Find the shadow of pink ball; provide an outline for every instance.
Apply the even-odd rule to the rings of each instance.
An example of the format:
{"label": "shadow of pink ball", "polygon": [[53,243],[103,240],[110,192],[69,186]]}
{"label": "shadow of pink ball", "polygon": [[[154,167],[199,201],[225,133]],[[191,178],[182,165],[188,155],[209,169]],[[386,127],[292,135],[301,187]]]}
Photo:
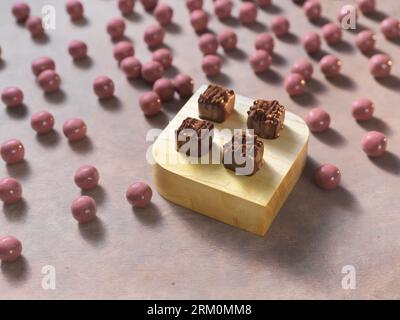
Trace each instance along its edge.
{"label": "shadow of pink ball", "polygon": [[335,166],[331,164],[323,164],[322,166],[318,167],[315,171],[314,176],[315,182],[319,187],[323,189],[330,190],[335,189],[339,184],[341,180],[341,173],[339,169]]}
{"label": "shadow of pink ball", "polygon": [[0,149],[0,153],[3,160],[8,164],[14,164],[20,162],[24,160],[25,153],[25,149],[21,141],[16,139],[11,139],[6,141],[1,145]]}
{"label": "shadow of pink ball", "polygon": [[0,200],[4,202],[4,204],[13,204],[21,200],[22,196],[22,186],[16,179],[8,177],[0,179]]}
{"label": "shadow of pink ball", "polygon": [[73,216],[80,224],[84,224],[88,223],[92,221],[96,218],[97,211],[96,204],[93,198],[92,198],[88,196],[80,196],[72,202],[71,207],[71,212]]}
{"label": "shadow of pink ball", "polygon": [[149,185],[143,182],[136,182],[128,187],[126,194],[126,198],[130,204],[134,207],[140,208],[144,208],[148,206],[151,200],[152,196],[152,191]]}
{"label": "shadow of pink ball", "polygon": [[13,262],[17,260],[21,255],[22,251],[22,243],[16,238],[12,236],[6,236],[0,238],[0,260],[4,262]]}

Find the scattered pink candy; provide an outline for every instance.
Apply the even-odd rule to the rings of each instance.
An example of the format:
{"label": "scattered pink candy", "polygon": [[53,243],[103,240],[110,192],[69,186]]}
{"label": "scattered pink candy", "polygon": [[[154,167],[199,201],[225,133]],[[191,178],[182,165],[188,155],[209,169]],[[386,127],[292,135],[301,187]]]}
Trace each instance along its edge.
{"label": "scattered pink candy", "polygon": [[99,99],[108,99],[114,97],[115,87],[114,83],[112,79],[106,76],[100,76],[95,79],[93,83],[93,89],[95,93]]}
{"label": "scattered pink candy", "polygon": [[3,143],[0,148],[0,153],[3,160],[8,164],[15,164],[24,160],[25,152],[24,146],[23,145],[21,141],[16,139],[11,139],[4,142]]}
{"label": "scattered pink candy", "polygon": [[41,72],[37,79],[39,85],[45,93],[51,93],[56,91],[60,89],[61,79],[58,73],[57,73],[53,70],[44,70],[46,71]]}
{"label": "scattered pink candy", "polygon": [[12,236],[6,236],[0,238],[0,260],[6,262],[13,262],[17,260],[21,255],[22,251],[22,243],[16,238]]}
{"label": "scattered pink candy", "polygon": [[313,70],[313,66],[310,61],[309,61],[305,59],[300,59],[295,62],[292,67],[291,70],[292,73],[297,73],[303,76],[305,80],[309,80],[312,78]]}
{"label": "scattered pink candy", "polygon": [[382,32],[387,39],[395,39],[400,37],[400,21],[397,19],[392,17],[388,17],[381,22],[380,27],[381,32]]}
{"label": "scattered pink candy", "polygon": [[328,44],[333,45],[340,43],[342,39],[342,30],[337,24],[333,23],[326,23],[322,28],[322,34]]}
{"label": "scattered pink candy", "polygon": [[341,69],[342,64],[340,59],[333,55],[325,55],[320,61],[320,68],[322,72],[327,77],[333,77],[339,74]]}
{"label": "scattered pink candy", "polygon": [[274,47],[274,39],[269,33],[265,32],[258,34],[255,41],[255,46],[256,50],[264,50],[268,52],[270,54],[272,54]]}
{"label": "scattered pink candy", "polygon": [[192,12],[196,10],[198,10],[202,9],[203,5],[203,0],[186,0],[186,5],[189,11]]}
{"label": "scattered pink candy", "polygon": [[152,48],[153,47],[159,46],[163,44],[165,33],[164,29],[161,26],[157,25],[153,25],[146,28],[144,34],[144,40],[147,45]]}
{"label": "scattered pink candy", "polygon": [[121,39],[124,35],[125,30],[126,26],[124,20],[120,18],[113,18],[107,23],[106,30],[113,40]]}
{"label": "scattered pink candy", "polygon": [[261,7],[267,7],[272,4],[272,0],[256,0],[255,2]]}
{"label": "scattered pink candy", "polygon": [[66,4],[66,9],[68,13],[70,16],[71,20],[77,20],[82,18],[84,14],[84,8],[80,0],[68,0]]}
{"label": "scattered pink candy", "polygon": [[42,18],[41,18],[37,16],[31,16],[26,20],[25,25],[27,29],[28,29],[32,36],[33,37],[37,37],[41,36],[45,34],[45,31],[42,24]]}
{"label": "scattered pink candy", "polygon": [[308,53],[312,54],[317,52],[320,50],[321,44],[320,36],[316,32],[310,31],[302,36],[301,41],[303,46],[307,53]]}
{"label": "scattered pink candy", "polygon": [[250,25],[255,23],[257,21],[257,17],[258,13],[257,6],[252,2],[244,2],[240,5],[239,12],[239,18],[242,24],[246,25]]}
{"label": "scattered pink candy", "polygon": [[7,177],[8,178],[4,178],[0,179],[0,200],[4,202],[4,204],[13,204],[19,201],[22,197],[22,189],[21,185],[17,180],[13,178]]}
{"label": "scattered pink candy", "polygon": [[39,111],[32,115],[31,120],[31,126],[35,132],[36,131],[39,134],[44,134],[48,133],[53,130],[54,125],[55,121],[53,115],[47,111]]}
{"label": "scattered pink candy", "polygon": [[158,0],[141,0],[141,2],[143,6],[146,11],[150,11],[154,10],[158,3]]}
{"label": "scattered pink candy", "polygon": [[323,165],[319,167],[315,170],[314,177],[315,182],[320,188],[328,190],[335,189],[339,184],[341,180],[341,173],[339,169],[335,166],[331,164],[323,164]]}
{"label": "scattered pink candy", "polygon": [[118,3],[118,7],[122,14],[127,15],[132,14],[134,10],[135,2],[135,0],[119,0]]}
{"label": "scattered pink candy", "polygon": [[215,54],[216,54],[219,45],[217,37],[211,33],[204,33],[199,39],[199,46],[200,50],[204,55]]}
{"label": "scattered pink candy", "polygon": [[139,104],[143,112],[146,116],[153,116],[159,113],[161,108],[161,100],[157,93],[150,91],[151,92],[146,92],[141,95],[139,99]]}
{"label": "scattered pink candy", "polygon": [[113,55],[114,57],[118,62],[119,63],[124,59],[131,56],[134,56],[135,51],[133,46],[131,42],[127,41],[120,41],[114,46],[113,51]]}
{"label": "scattered pink candy", "polygon": [[151,61],[142,65],[141,74],[143,79],[149,83],[153,83],[157,80],[162,77],[164,73],[164,69],[162,64],[156,61]]}
{"label": "scattered pink candy", "polygon": [[305,119],[305,121],[311,131],[315,133],[319,133],[325,131],[329,128],[330,124],[331,121],[330,116],[322,107],[318,107],[311,110],[310,110]]}
{"label": "scattered pink candy", "polygon": [[79,223],[83,224],[88,223],[92,221],[96,218],[97,211],[96,204],[93,198],[92,198],[88,196],[80,196],[72,202],[71,207],[71,212],[73,216]]}
{"label": "scattered pink candy", "polygon": [[194,88],[194,82],[192,78],[188,75],[184,74],[181,73],[176,76],[173,81],[175,89],[179,94],[181,98],[187,98],[191,96],[192,96]]}
{"label": "scattered pink candy", "polygon": [[48,57],[41,57],[37,59],[36,59],[32,62],[31,67],[33,73],[36,77],[40,75],[40,73],[41,73],[46,70],[55,70],[55,64],[54,60]]}
{"label": "scattered pink candy", "polygon": [[367,14],[371,13],[375,11],[375,0],[357,0],[357,3],[358,7],[363,14]]}
{"label": "scattered pink candy", "polygon": [[230,29],[229,29],[222,31],[218,36],[218,40],[222,47],[223,47],[224,51],[228,52],[232,50],[236,49],[238,40],[237,37],[236,33],[232,30]]}
{"label": "scattered pink candy", "polygon": [[142,182],[136,182],[128,187],[126,194],[126,198],[128,201],[133,207],[144,208],[148,206],[151,200],[152,196],[152,191],[150,187],[146,183]]}
{"label": "scattered pink candy", "polygon": [[167,102],[173,100],[175,92],[175,88],[172,80],[164,78],[159,78],[153,85],[153,90],[159,97],[162,102]]}
{"label": "scattered pink candy", "polygon": [[357,34],[355,41],[356,45],[362,53],[363,52],[367,52],[371,51],[375,49],[376,40],[376,36],[372,31],[368,30],[364,30]]}
{"label": "scattered pink candy", "polygon": [[123,71],[128,79],[136,79],[140,77],[141,73],[142,64],[141,63],[137,58],[131,56],[126,58],[121,61],[120,66]]}
{"label": "scattered pink candy", "polygon": [[69,141],[77,141],[81,140],[85,138],[87,133],[87,127],[84,121],[78,118],[74,118],[64,122],[63,127],[63,132],[66,137]]}
{"label": "scattered pink candy", "polygon": [[209,77],[213,77],[218,75],[221,72],[222,62],[221,58],[217,55],[207,55],[203,57],[202,65],[202,69],[205,74]]}
{"label": "scattered pink candy", "polygon": [[368,63],[370,72],[375,78],[384,78],[389,76],[390,74],[393,63],[390,57],[384,54],[376,54],[370,58]]}
{"label": "scattered pink candy", "polygon": [[317,19],[320,18],[322,9],[321,6],[320,2],[317,0],[307,0],[303,5],[303,9],[307,18],[312,21]]}
{"label": "scattered pink candy", "polygon": [[27,3],[23,2],[16,2],[12,7],[12,13],[16,19],[17,22],[20,23],[24,23],[28,18],[30,14],[30,7]]}
{"label": "scattered pink candy", "polygon": [[306,86],[306,82],[304,78],[301,74],[295,73],[291,73],[285,78],[284,82],[284,86],[289,95],[294,96],[302,95],[305,91]]}
{"label": "scattered pink candy", "polygon": [[154,11],[154,15],[156,19],[160,24],[160,25],[165,26],[171,23],[173,16],[173,8],[166,4],[161,3],[157,5]]}
{"label": "scattered pink candy", "polygon": [[286,17],[282,16],[278,16],[274,18],[273,19],[271,25],[272,30],[277,37],[281,37],[287,35],[289,32],[290,25],[289,21]]}
{"label": "scattered pink candy", "polygon": [[373,116],[374,110],[374,106],[373,102],[369,99],[365,98],[361,98],[354,101],[351,106],[352,116],[358,121],[366,121],[372,118]]}
{"label": "scattered pink candy", "polygon": [[263,50],[256,50],[250,57],[250,63],[253,70],[256,74],[259,74],[268,71],[272,63],[272,59],[270,55],[267,51]]}
{"label": "scattered pink candy", "polygon": [[214,12],[217,17],[221,20],[225,20],[231,17],[232,7],[233,9],[233,4],[232,0],[216,0],[214,3]]}
{"label": "scattered pink candy", "polygon": [[69,53],[74,60],[78,60],[83,59],[87,57],[87,53],[88,49],[86,43],[82,41],[78,40],[74,40],[70,42],[68,48]]}
{"label": "scattered pink candy", "polygon": [[2,91],[1,98],[4,104],[9,108],[14,108],[22,105],[23,104],[24,94],[23,96],[23,91],[17,87],[7,87]]}
{"label": "scattered pink candy", "polygon": [[377,157],[381,156],[385,153],[387,146],[388,141],[386,137],[383,133],[376,131],[370,131],[365,134],[361,142],[363,151],[369,156],[372,157]]}
{"label": "scattered pink candy", "polygon": [[77,186],[83,190],[88,190],[93,189],[97,187],[99,183],[100,176],[98,171],[97,168],[91,165],[83,165],[76,171],[74,177],[74,181]]}
{"label": "scattered pink candy", "polygon": [[153,52],[152,56],[152,60],[158,62],[163,66],[164,70],[172,66],[173,60],[173,56],[172,51],[166,48],[161,48]]}
{"label": "scattered pink candy", "polygon": [[195,10],[191,13],[190,17],[190,21],[192,26],[196,32],[202,32],[206,30],[208,26],[208,16],[206,12],[202,10]]}

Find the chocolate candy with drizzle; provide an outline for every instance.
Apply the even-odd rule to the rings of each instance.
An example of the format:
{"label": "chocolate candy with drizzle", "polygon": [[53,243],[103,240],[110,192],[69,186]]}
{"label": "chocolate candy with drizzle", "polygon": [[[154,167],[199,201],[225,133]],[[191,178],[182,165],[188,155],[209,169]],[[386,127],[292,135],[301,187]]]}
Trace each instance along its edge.
{"label": "chocolate candy with drizzle", "polygon": [[220,123],[224,122],[229,116],[232,112],[234,108],[235,100],[235,94],[233,90],[230,90],[218,85],[209,85],[205,91],[201,94],[198,100],[199,112],[199,118]]}

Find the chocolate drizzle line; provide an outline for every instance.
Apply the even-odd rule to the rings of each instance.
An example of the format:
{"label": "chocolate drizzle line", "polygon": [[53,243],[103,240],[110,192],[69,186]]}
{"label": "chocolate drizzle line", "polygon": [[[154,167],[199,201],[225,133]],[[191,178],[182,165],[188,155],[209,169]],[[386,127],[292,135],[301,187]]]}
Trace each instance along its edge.
{"label": "chocolate drizzle line", "polygon": [[285,110],[284,106],[283,106],[276,100],[270,100],[272,101],[264,100],[255,100],[253,106],[251,106],[249,111],[247,112],[249,116],[253,119],[257,121],[264,122],[276,125],[279,124],[281,117]]}
{"label": "chocolate drizzle line", "polygon": [[234,91],[226,89],[220,86],[214,85],[209,85],[205,92],[200,95],[198,102],[204,104],[209,104],[223,106],[228,101],[230,96],[234,95]]}
{"label": "chocolate drizzle line", "polygon": [[213,124],[207,121],[205,121],[189,117],[184,120],[180,126],[177,131],[178,135],[182,130],[189,129],[194,130],[196,133],[197,137],[201,137],[202,131],[203,130],[208,130],[208,132],[212,130],[213,130],[214,126]]}

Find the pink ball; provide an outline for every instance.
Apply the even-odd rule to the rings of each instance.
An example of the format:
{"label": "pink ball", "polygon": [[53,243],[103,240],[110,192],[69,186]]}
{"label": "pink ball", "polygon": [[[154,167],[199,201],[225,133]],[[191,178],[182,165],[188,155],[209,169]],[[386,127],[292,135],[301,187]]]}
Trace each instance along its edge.
{"label": "pink ball", "polygon": [[295,73],[291,73],[286,77],[284,82],[284,86],[289,95],[293,96],[297,96],[303,94],[305,91],[306,82],[304,78],[301,74]]}
{"label": "pink ball", "polygon": [[24,160],[25,152],[24,146],[23,145],[21,141],[16,139],[11,139],[6,141],[1,145],[0,149],[0,153],[3,160],[8,164],[14,164],[20,162]]}
{"label": "pink ball", "polygon": [[186,0],[186,5],[189,11],[192,12],[196,10],[201,10],[203,6],[203,0]]}
{"label": "pink ball", "polygon": [[324,164],[316,169],[315,172],[314,176],[315,182],[320,188],[328,190],[335,189],[339,184],[341,180],[341,173],[339,169],[335,166],[331,164]]}
{"label": "pink ball", "polygon": [[354,101],[351,106],[352,116],[358,121],[366,121],[372,118],[373,116],[374,109],[374,105],[372,101],[368,99],[364,98],[362,98]]}
{"label": "pink ball", "polygon": [[381,156],[385,153],[387,146],[388,140],[386,136],[382,133],[377,131],[371,131],[366,133],[363,137],[361,142],[363,151],[369,156],[372,157],[377,157]]}
{"label": "pink ball", "polygon": [[35,16],[31,16],[26,20],[25,25],[27,29],[28,29],[32,36],[33,37],[38,37],[44,35],[45,31],[42,24],[42,19],[39,17]]}
{"label": "pink ball", "polygon": [[228,29],[223,31],[218,35],[218,40],[221,45],[226,52],[236,49],[238,40],[237,37],[236,33],[232,30]]}
{"label": "pink ball", "polygon": [[17,260],[21,255],[22,251],[22,243],[16,238],[12,236],[6,236],[0,238],[0,260],[6,262],[13,262]]}
{"label": "pink ball", "polygon": [[232,0],[216,0],[214,3],[214,12],[218,19],[223,20],[230,18],[233,6]]}
{"label": "pink ball", "polygon": [[307,115],[305,119],[305,121],[311,131],[315,133],[319,133],[325,131],[329,128],[330,124],[331,121],[330,116],[322,107],[316,107],[318,108],[313,108]]}
{"label": "pink ball", "polygon": [[321,44],[320,36],[315,32],[311,31],[312,32],[309,32],[304,35],[303,36],[301,40],[303,46],[307,53],[312,54],[317,52],[320,50]]}
{"label": "pink ball", "polygon": [[157,25],[153,25],[146,28],[144,34],[144,40],[146,44],[150,47],[154,47],[162,45],[164,40],[165,32],[163,28],[161,26]]}
{"label": "pink ball", "polygon": [[392,17],[388,17],[381,22],[380,27],[381,32],[382,32],[387,39],[395,39],[399,37],[400,37],[400,21],[397,19]]}
{"label": "pink ball", "polygon": [[118,7],[122,14],[127,15],[132,14],[134,10],[135,2],[135,0],[119,0],[118,3]]}
{"label": "pink ball", "polygon": [[259,5],[261,7],[266,7],[272,4],[272,0],[256,0],[257,5]]}
{"label": "pink ball", "polygon": [[242,24],[246,25],[250,25],[255,23],[257,21],[257,17],[258,13],[257,7],[254,3],[250,2],[244,2],[240,5],[239,14],[239,18]]}
{"label": "pink ball", "polygon": [[83,190],[88,190],[93,189],[97,187],[99,183],[100,176],[98,171],[97,168],[91,165],[83,165],[76,171],[74,177],[74,181],[77,186]]}
{"label": "pink ball", "polygon": [[16,179],[7,177],[9,178],[4,178],[0,179],[0,200],[4,202],[4,204],[13,204],[19,201],[22,197],[22,189],[21,185]]}
{"label": "pink ball", "polygon": [[135,51],[133,46],[131,42],[127,41],[120,41],[114,46],[113,51],[113,55],[114,57],[118,62],[119,63],[124,59],[131,56],[134,56]]}
{"label": "pink ball", "polygon": [[141,66],[143,67],[142,68],[141,73],[142,74],[142,78],[146,81],[150,83],[154,83],[157,80],[162,77],[164,73],[164,69],[161,63],[160,63],[156,61],[151,61]]}
{"label": "pink ball", "polygon": [[60,89],[61,79],[58,73],[57,73],[53,70],[46,70],[41,73],[40,74],[37,79],[39,85],[45,93],[51,93],[56,91]]}
{"label": "pink ball", "polygon": [[187,98],[191,96],[192,96],[194,88],[194,82],[192,78],[188,75],[184,74],[181,73],[176,76],[173,81],[174,86],[176,91],[177,91],[181,98]]}
{"label": "pink ball", "polygon": [[173,10],[170,6],[166,4],[161,3],[159,4],[158,4],[154,11],[154,15],[156,19],[160,24],[160,25],[165,26],[171,23],[173,15]]}
{"label": "pink ball", "polygon": [[209,77],[213,77],[219,75],[221,71],[222,64],[222,60],[221,59],[218,55],[207,55],[203,57],[202,65],[202,69],[205,74]]}
{"label": "pink ball", "polygon": [[376,42],[376,36],[372,31],[368,30],[364,30],[357,34],[355,41],[356,45],[362,53],[363,52],[368,52],[374,50]]}
{"label": "pink ball", "polygon": [[206,33],[201,36],[199,40],[199,47],[201,52],[205,55],[216,54],[219,45],[218,40],[216,36],[210,33]]}
{"label": "pink ball", "polygon": [[327,77],[333,77],[339,74],[341,69],[342,64],[340,59],[333,55],[325,55],[320,61],[320,68],[322,72]]}
{"label": "pink ball", "polygon": [[124,20],[120,18],[112,18],[107,24],[106,29],[111,38],[115,40],[118,39],[122,38],[124,35],[125,30],[126,26]]}
{"label": "pink ball", "polygon": [[278,17],[273,18],[271,25],[272,30],[276,36],[280,37],[283,36],[287,35],[289,33],[290,25],[289,21],[286,17],[282,16],[278,16]]}
{"label": "pink ball", "polygon": [[92,221],[96,218],[97,211],[96,204],[93,198],[92,198],[88,196],[80,196],[72,202],[71,207],[71,212],[73,216],[79,223],[83,224],[88,223]]}
{"label": "pink ball", "polygon": [[312,21],[313,20],[317,20],[319,17],[320,19],[322,9],[321,6],[320,2],[317,0],[307,0],[303,5],[303,9],[307,18]]}
{"label": "pink ball", "polygon": [[172,66],[173,60],[173,56],[172,51],[166,48],[161,48],[153,52],[152,56],[152,60],[158,62],[163,66],[164,70]]}
{"label": "pink ball", "polygon": [[16,87],[7,87],[2,91],[1,98],[3,102],[6,106],[10,108],[14,108],[22,105],[24,97],[22,90]]}
{"label": "pink ball", "polygon": [[74,60],[78,60],[83,59],[87,57],[87,53],[88,49],[86,43],[82,41],[78,40],[74,40],[70,42],[68,48],[69,53],[72,57]]}
{"label": "pink ball", "polygon": [[356,20],[358,17],[358,13],[356,8],[352,5],[344,5],[340,10],[337,15],[337,19],[340,23],[346,17],[352,16],[355,15]]}
{"label": "pink ball", "polygon": [[164,78],[160,78],[155,82],[153,86],[153,90],[159,97],[162,102],[167,102],[173,100],[175,91],[175,88],[172,80]]}
{"label": "pink ball", "polygon": [[155,92],[151,91],[142,94],[139,99],[139,104],[143,112],[146,116],[153,116],[159,113],[161,109],[161,100],[159,96]]}
{"label": "pink ball", "polygon": [[100,76],[95,79],[93,83],[93,88],[94,92],[100,100],[101,99],[108,99],[114,97],[115,87],[113,80],[106,76]]}
{"label": "pink ball", "polygon": [[272,63],[272,59],[268,52],[263,50],[256,50],[250,57],[250,63],[253,70],[256,74],[262,73],[268,71]]}
{"label": "pink ball", "polygon": [[206,30],[208,26],[208,16],[206,12],[202,10],[195,10],[191,13],[190,17],[190,21],[192,26],[196,32],[201,32]]}
{"label": "pink ball", "polygon": [[40,75],[39,74],[46,70],[55,70],[55,64],[54,60],[48,57],[42,57],[37,59],[32,62],[31,67],[33,73],[36,77]]}
{"label": "pink ball", "polygon": [[305,80],[309,80],[312,78],[313,70],[313,66],[308,60],[304,59],[300,59],[294,63],[291,69],[292,74],[293,73],[297,73],[303,76]]}
{"label": "pink ball", "polygon": [[12,13],[16,19],[17,22],[21,23],[25,22],[28,18],[30,14],[30,7],[27,3],[23,2],[16,2],[12,7]]}
{"label": "pink ball", "polygon": [[53,129],[55,122],[53,115],[47,111],[39,111],[32,115],[31,120],[31,128],[39,134],[44,134],[48,133],[53,130]]}
{"label": "pink ball", "polygon": [[375,11],[375,0],[357,0],[357,3],[358,7],[362,13],[367,14],[371,13]]}
{"label": "pink ball", "polygon": [[376,54],[370,58],[368,63],[370,72],[375,78],[381,78],[388,77],[390,74],[393,63],[390,57],[384,54]]}
{"label": "pink ball", "polygon": [[77,20],[82,18],[84,14],[84,8],[80,0],[68,0],[66,4],[66,9],[68,13],[70,16],[71,20]]}
{"label": "pink ball", "polygon": [[264,33],[260,33],[256,38],[255,45],[256,50],[264,50],[268,52],[270,54],[272,54],[274,47],[274,41],[273,37],[269,34],[265,32]]}
{"label": "pink ball", "polygon": [[63,132],[66,137],[69,141],[77,141],[81,140],[85,138],[87,133],[87,127],[84,121],[80,119],[76,118],[74,118],[64,122],[63,127]]}
{"label": "pink ball", "polygon": [[127,57],[121,61],[120,66],[123,71],[128,79],[135,79],[139,78],[141,74],[141,70],[142,66],[140,61],[137,58],[133,57]]}
{"label": "pink ball", "polygon": [[148,206],[151,200],[152,196],[152,191],[150,187],[150,186],[143,182],[136,182],[128,187],[126,194],[126,198],[128,201],[133,207],[144,208]]}
{"label": "pink ball", "polygon": [[342,39],[342,31],[340,27],[334,23],[326,23],[322,28],[322,34],[328,44],[334,45],[340,43]]}
{"label": "pink ball", "polygon": [[151,11],[155,9],[158,3],[158,0],[141,0],[141,2],[143,6],[146,11]]}

